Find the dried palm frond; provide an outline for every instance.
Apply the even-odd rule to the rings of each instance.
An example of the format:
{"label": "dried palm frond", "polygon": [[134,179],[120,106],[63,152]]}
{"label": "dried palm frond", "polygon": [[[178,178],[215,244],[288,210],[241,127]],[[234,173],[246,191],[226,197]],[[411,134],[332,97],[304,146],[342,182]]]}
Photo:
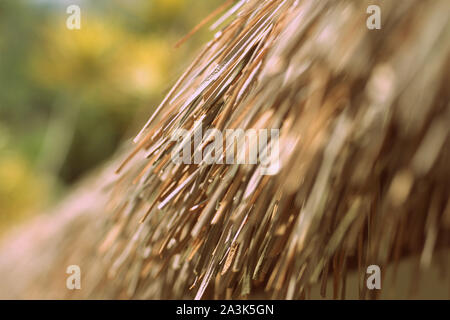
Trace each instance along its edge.
{"label": "dried palm frond", "polygon": [[[118,169],[119,178],[111,186],[107,216],[89,240],[97,251],[84,252],[76,257],[97,268],[81,295],[86,298],[232,298],[253,297],[298,299],[308,297],[309,288],[320,285],[324,296],[328,277],[333,278],[334,298],[345,294],[345,279],[349,270],[358,270],[360,298],[367,297],[364,279],[366,266],[374,264],[384,268],[413,253],[420,253],[419,267],[429,266],[436,248],[450,245],[450,165],[450,107],[448,90],[450,58],[450,3],[445,0],[377,1],[382,13],[382,29],[370,31],[366,26],[368,1],[352,0],[241,0],[235,2],[212,27],[220,29],[176,83],[135,140],[136,148]],[[170,156],[181,146],[170,139],[181,128],[194,133],[196,121],[201,119],[203,128],[232,129],[280,129],[280,170],[275,176],[260,175],[261,165],[174,163]],[[196,151],[203,152],[207,146],[204,142]]]}

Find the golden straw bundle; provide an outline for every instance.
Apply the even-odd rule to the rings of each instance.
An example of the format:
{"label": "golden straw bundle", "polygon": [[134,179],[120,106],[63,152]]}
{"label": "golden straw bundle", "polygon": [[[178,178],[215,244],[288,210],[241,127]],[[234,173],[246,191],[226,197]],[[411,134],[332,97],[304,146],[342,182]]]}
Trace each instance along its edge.
{"label": "golden straw bundle", "polygon": [[[259,298],[292,299],[308,298],[311,287],[320,287],[323,296],[331,296],[326,290],[328,281],[332,278],[334,298],[345,297],[346,277],[349,272],[357,272],[359,298],[370,297],[364,281],[367,266],[374,264],[384,269],[397,264],[403,257],[419,254],[414,263],[419,270],[431,265],[438,249],[450,246],[450,212],[450,135],[449,72],[450,54],[450,2],[446,0],[375,1],[382,9],[382,27],[379,31],[366,28],[367,9],[374,1],[346,0],[240,0],[232,3],[213,26],[217,32],[172,88],[136,140],[136,147],[119,169],[116,181],[109,185],[106,209],[96,208],[76,228],[72,225],[65,226],[67,243],[59,244],[62,252],[46,271],[48,277],[54,279],[58,267],[59,283],[52,285],[47,294],[53,296],[92,298]],[[280,168],[276,175],[260,175],[261,164],[174,163],[170,158],[179,145],[170,138],[179,128],[194,133],[196,121],[201,119],[204,130],[279,128]],[[67,292],[60,284],[65,275],[63,266],[76,263],[87,273],[81,292]],[[205,142],[196,147],[202,153],[208,146]],[[84,237],[75,230],[84,230]]]}

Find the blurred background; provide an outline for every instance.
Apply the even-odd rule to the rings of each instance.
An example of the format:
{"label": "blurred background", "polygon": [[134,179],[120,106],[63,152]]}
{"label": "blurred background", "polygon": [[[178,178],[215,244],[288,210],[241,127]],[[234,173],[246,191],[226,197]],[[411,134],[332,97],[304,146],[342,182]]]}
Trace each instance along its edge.
{"label": "blurred background", "polygon": [[[39,0],[0,0],[0,234],[27,217],[52,205],[84,174],[97,166],[115,151],[121,142],[134,137],[173,83],[194,57],[201,45],[212,36],[207,27],[203,28],[180,48],[175,49],[174,44],[185,35],[200,21],[224,1],[218,0],[97,0],[93,1]],[[81,30],[66,29],[67,7],[72,4],[80,5],[81,13]]]}

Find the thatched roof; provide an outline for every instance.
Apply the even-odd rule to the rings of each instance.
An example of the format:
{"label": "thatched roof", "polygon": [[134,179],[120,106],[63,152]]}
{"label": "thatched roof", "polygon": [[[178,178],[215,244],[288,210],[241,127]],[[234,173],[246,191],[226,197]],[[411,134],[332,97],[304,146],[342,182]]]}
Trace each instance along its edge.
{"label": "thatched roof", "polygon": [[[242,0],[233,3],[214,26],[218,31],[172,88],[135,141],[135,149],[119,169],[117,181],[110,185],[110,198],[105,214],[97,216],[95,234],[75,242],[90,240],[93,249],[78,254],[79,263],[72,257],[64,260],[96,267],[80,296],[87,298],[226,298],[253,297],[298,299],[307,297],[310,287],[322,285],[324,296],[327,280],[333,278],[334,297],[344,295],[346,274],[351,270],[358,271],[360,298],[368,297],[364,279],[366,266],[375,264],[383,268],[395,264],[404,256],[419,253],[418,269],[431,265],[436,248],[450,244],[450,138],[449,70],[450,56],[450,2],[446,0],[377,1],[382,13],[382,29],[370,31],[366,26],[367,8],[373,1],[349,0],[318,1],[308,0]],[[194,122],[201,119],[204,128],[245,129],[280,128],[280,171],[274,175],[260,175],[261,165],[181,164],[171,162],[171,154],[179,145],[171,140],[172,133],[181,128],[194,132]]]}

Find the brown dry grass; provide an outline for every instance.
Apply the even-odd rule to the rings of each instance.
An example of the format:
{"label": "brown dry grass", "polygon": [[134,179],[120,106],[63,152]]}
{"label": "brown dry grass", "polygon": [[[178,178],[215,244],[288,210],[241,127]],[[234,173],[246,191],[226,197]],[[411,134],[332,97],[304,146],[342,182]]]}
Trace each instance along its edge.
{"label": "brown dry grass", "polygon": [[[117,181],[111,185],[106,214],[96,215],[98,227],[89,237],[77,241],[89,241],[92,249],[62,259],[92,270],[80,298],[229,298],[254,297],[285,299],[307,298],[310,287],[321,286],[324,296],[327,280],[333,279],[333,297],[344,297],[346,276],[350,270],[357,270],[360,281],[358,288],[360,298],[369,297],[364,282],[365,268],[371,264],[395,266],[403,256],[418,253],[417,269],[426,268],[433,262],[435,249],[450,244],[450,183],[449,150],[450,107],[448,94],[450,51],[450,3],[445,0],[377,1],[382,9],[382,30],[371,31],[366,28],[366,9],[371,1],[252,0],[235,2],[235,18],[224,24],[170,91],[136,140],[136,148],[120,168]],[[280,128],[281,171],[275,176],[260,176],[258,165],[174,164],[169,158],[176,145],[170,138],[175,129],[183,128],[192,131],[196,119],[203,119],[203,128]]]}

